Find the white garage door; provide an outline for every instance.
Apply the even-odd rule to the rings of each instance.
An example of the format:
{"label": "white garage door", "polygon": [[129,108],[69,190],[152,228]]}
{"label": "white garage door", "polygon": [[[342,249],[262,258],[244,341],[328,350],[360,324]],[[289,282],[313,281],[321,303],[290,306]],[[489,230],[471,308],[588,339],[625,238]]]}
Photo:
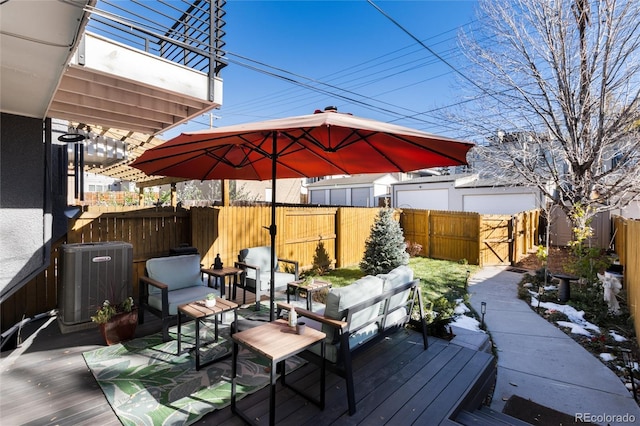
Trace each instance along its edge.
{"label": "white garage door", "polygon": [[347,203],[347,194],[346,189],[333,189],[331,190],[330,191],[330,205],[346,205]]}
{"label": "white garage door", "polygon": [[311,190],[310,193],[310,199],[312,204],[319,204],[321,205],[326,204],[325,194],[325,190]]}
{"label": "white garage door", "polygon": [[486,195],[465,195],[463,198],[463,210],[466,212],[474,212],[482,214],[513,214],[537,208],[534,194],[504,194],[490,195]]}
{"label": "white garage door", "polygon": [[351,192],[351,205],[358,207],[371,207],[373,204],[372,200],[370,200],[370,188],[353,188]]}
{"label": "white garage door", "polygon": [[449,210],[448,195],[448,189],[441,189],[425,190],[421,189],[419,190],[400,190],[396,191],[396,206],[400,208],[426,209],[431,210]]}

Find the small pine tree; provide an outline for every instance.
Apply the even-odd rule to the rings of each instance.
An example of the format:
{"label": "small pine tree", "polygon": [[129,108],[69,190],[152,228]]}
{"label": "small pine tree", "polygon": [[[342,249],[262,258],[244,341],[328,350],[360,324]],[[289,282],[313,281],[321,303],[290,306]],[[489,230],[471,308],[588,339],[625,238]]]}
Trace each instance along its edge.
{"label": "small pine tree", "polygon": [[405,249],[406,245],[402,229],[399,224],[393,217],[394,210],[390,208],[382,208],[379,212],[372,226],[370,235],[365,244],[365,251],[364,256],[360,264],[360,268],[364,273],[372,275],[383,273],[387,273],[398,266],[408,264],[409,255]]}
{"label": "small pine tree", "polygon": [[317,245],[313,259],[313,266],[312,270],[319,275],[323,275],[327,273],[331,266],[331,260],[328,252],[325,247],[323,242],[321,240]]}

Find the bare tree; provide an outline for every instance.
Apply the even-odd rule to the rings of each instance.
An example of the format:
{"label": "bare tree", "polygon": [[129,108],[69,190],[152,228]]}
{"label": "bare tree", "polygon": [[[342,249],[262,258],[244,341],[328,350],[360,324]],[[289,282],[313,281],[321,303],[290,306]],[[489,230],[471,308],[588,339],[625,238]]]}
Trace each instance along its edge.
{"label": "bare tree", "polygon": [[481,28],[478,32],[464,34],[461,39],[465,54],[474,63],[465,74],[471,102],[465,102],[455,116],[463,117],[465,129],[483,138],[475,152],[481,164],[480,170],[508,182],[535,185],[563,209],[578,230],[587,228],[591,217],[600,212],[622,207],[640,197],[640,2],[636,0],[480,0]]}

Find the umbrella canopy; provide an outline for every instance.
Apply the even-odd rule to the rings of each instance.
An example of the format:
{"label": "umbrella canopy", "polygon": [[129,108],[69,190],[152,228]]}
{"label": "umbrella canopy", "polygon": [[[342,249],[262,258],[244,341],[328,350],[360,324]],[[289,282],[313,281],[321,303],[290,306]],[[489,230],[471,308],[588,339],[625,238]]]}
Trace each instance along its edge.
{"label": "umbrella canopy", "polygon": [[[472,144],[438,136],[405,127],[334,112],[323,112],[303,116],[236,125],[184,133],[146,152],[131,164],[149,175],[177,177],[202,180],[221,179],[267,180],[273,178],[273,158],[277,163],[277,178],[313,177],[330,175],[414,171],[423,168],[466,164],[466,155]],[[273,141],[274,137],[276,146],[274,155]]]}
{"label": "umbrella canopy", "polygon": [[[275,261],[275,208],[276,178],[315,177],[331,175],[391,172],[408,172],[426,168],[467,164],[466,155],[473,144],[443,137],[404,127],[336,112],[333,108],[308,115],[236,125],[183,133],[159,146],[148,150],[131,164],[147,174],[203,180],[226,179],[261,180],[272,179],[272,223],[270,227],[272,256]],[[271,302],[274,298],[274,288],[271,284]],[[271,318],[273,321],[273,303],[271,303]]]}

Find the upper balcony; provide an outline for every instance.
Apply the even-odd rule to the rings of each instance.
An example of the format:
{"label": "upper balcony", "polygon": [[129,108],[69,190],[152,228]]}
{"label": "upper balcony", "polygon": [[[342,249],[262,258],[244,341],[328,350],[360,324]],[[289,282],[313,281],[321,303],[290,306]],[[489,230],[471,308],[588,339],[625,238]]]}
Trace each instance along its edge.
{"label": "upper balcony", "polygon": [[224,0],[166,0],[146,1],[124,0],[60,0],[48,2],[7,2],[2,5],[2,111],[23,116],[61,119],[80,124],[120,129],[152,135],[166,130],[222,105],[222,82],[219,71],[226,65],[223,49]]}

